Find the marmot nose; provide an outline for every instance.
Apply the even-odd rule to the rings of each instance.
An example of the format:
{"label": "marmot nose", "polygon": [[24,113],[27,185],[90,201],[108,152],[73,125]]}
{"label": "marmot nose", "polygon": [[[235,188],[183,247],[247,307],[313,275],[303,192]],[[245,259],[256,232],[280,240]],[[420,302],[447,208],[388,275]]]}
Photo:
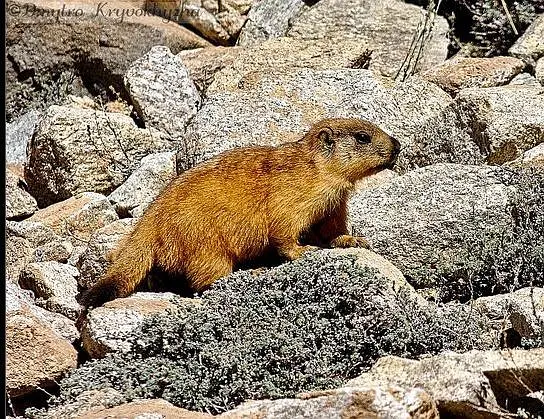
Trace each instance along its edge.
{"label": "marmot nose", "polygon": [[401,149],[401,145],[399,141],[396,138],[392,137],[391,136],[391,140],[393,144],[394,148],[394,153],[397,154],[399,153]]}

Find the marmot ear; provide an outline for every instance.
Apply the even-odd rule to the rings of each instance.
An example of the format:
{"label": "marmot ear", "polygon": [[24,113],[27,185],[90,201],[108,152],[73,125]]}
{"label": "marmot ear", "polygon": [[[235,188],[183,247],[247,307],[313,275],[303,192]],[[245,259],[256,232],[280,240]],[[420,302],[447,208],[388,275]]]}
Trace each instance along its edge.
{"label": "marmot ear", "polygon": [[327,146],[328,148],[334,144],[333,132],[330,128],[326,127],[326,128],[321,129],[318,134],[318,136],[321,142]]}

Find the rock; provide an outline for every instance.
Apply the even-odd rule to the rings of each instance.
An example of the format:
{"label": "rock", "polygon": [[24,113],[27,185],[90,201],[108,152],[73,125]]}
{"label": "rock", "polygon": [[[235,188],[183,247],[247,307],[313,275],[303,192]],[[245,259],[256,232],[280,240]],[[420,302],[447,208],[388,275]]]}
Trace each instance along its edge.
{"label": "rock", "polygon": [[8,168],[6,171],[6,219],[21,219],[30,216],[38,209],[36,201],[26,190],[26,186],[23,179],[22,179],[10,170]]}
{"label": "rock", "polygon": [[543,86],[544,86],[544,57],[538,60],[535,71],[535,76],[538,82]]}
{"label": "rock", "polygon": [[[13,7],[22,12],[17,16],[9,15],[6,24],[6,38],[8,59],[6,69],[6,102],[8,122],[32,108],[43,110],[54,104],[62,103],[68,94],[112,97],[112,90],[122,97],[127,97],[123,85],[123,76],[131,63],[141,57],[155,45],[165,45],[176,53],[183,49],[207,46],[211,44],[186,28],[149,13],[142,17],[144,1],[135,2],[119,0],[98,3],[93,0],[81,0],[65,3],[65,8],[43,0],[26,0],[19,2],[10,1],[6,7]],[[131,10],[137,16],[127,16]],[[62,9],[65,15],[58,16]],[[76,9],[80,15],[74,16]],[[90,93],[85,86],[90,87]]]}
{"label": "rock", "polygon": [[34,260],[37,262],[43,262],[54,261],[62,263],[66,263],[69,259],[74,249],[74,247],[69,240],[57,240],[50,242],[36,248],[34,252]]}
{"label": "rock", "polygon": [[472,131],[472,136],[478,144],[481,150],[487,157],[487,162],[493,164],[500,164],[517,158],[520,154],[544,141],[544,113],[540,111],[544,108],[544,87],[539,88],[522,86],[505,86],[501,87],[478,89],[464,89],[459,92],[456,101],[458,112],[466,118],[466,122]]}
{"label": "rock", "polygon": [[118,219],[117,213],[106,197],[97,193],[85,192],[40,210],[27,220],[30,222],[39,222],[49,227],[60,236],[65,237],[76,242],[86,242],[95,231],[108,224]]}
{"label": "rock", "polygon": [[463,88],[480,87],[492,87],[506,84],[522,71],[525,65],[521,60],[511,57],[474,58],[464,57],[455,59],[451,59],[438,66],[427,71],[423,76],[428,81],[435,83],[450,94],[455,95]]}
{"label": "rock", "polygon": [[539,168],[544,168],[544,143],[542,143],[537,146],[523,153],[523,155],[515,160],[506,163],[505,166],[532,168],[530,167]]}
{"label": "rock", "polygon": [[51,228],[40,221],[34,221],[27,220],[19,222],[9,221],[6,222],[6,238],[15,237],[23,238],[29,242],[32,247],[36,248],[47,244],[60,238]]}
{"label": "rock", "polygon": [[12,312],[6,317],[6,389],[9,396],[14,397],[22,396],[39,388],[46,389],[59,381],[62,376],[77,366],[77,352],[70,343],[57,335],[50,327],[27,310]]}
{"label": "rock", "polygon": [[[312,40],[322,39],[337,40],[351,39],[358,41],[367,48],[373,51],[369,68],[383,75],[391,77],[395,76],[401,68],[423,17],[423,11],[420,7],[397,0],[380,1],[376,0],[348,0],[344,1],[330,0],[322,0],[293,20],[293,24],[286,34],[291,37]],[[448,46],[447,34],[449,29],[446,19],[436,15],[432,32],[422,52],[420,61],[416,69],[422,70],[430,68],[442,63],[446,59]]]}
{"label": "rock", "polygon": [[21,116],[6,126],[6,162],[11,163],[25,163],[27,157],[26,154],[27,146],[39,121],[40,113],[36,111],[32,110]]}
{"label": "rock", "polygon": [[176,174],[175,159],[175,153],[171,152],[159,153],[150,155],[142,159],[140,167],[133,172],[123,184],[108,196],[108,198],[119,214],[130,214],[133,216],[132,210],[139,206],[137,212],[143,212],[152,201],[173,178]]}
{"label": "rock", "polygon": [[332,418],[336,419],[345,418],[413,418],[430,419],[439,417],[436,405],[427,393],[419,388],[404,390],[397,387],[348,387],[325,391],[318,391],[301,394],[295,399],[284,399],[247,402],[235,409],[216,417],[223,419],[248,418],[271,419],[301,419],[306,418],[325,419]]}
{"label": "rock", "polygon": [[318,40],[308,40],[283,37],[275,39],[271,39],[255,46],[244,48],[231,63],[222,70],[215,74],[214,80],[207,93],[214,92],[235,91],[247,79],[251,80],[252,73],[267,74],[272,70],[276,72],[292,72],[298,69],[313,69],[320,70],[357,67],[359,58],[369,54],[368,49],[358,41],[352,40],[340,40],[330,41],[326,39]]}
{"label": "rock", "polygon": [[19,282],[23,288],[32,290],[37,298],[41,300],[42,304],[51,311],[59,313],[73,320],[75,320],[81,310],[75,298],[78,293],[77,282],[79,275],[79,271],[73,266],[56,262],[38,262],[29,264],[21,271]]}
{"label": "rock", "polygon": [[251,46],[256,45],[268,39],[285,36],[291,25],[293,20],[309,8],[303,0],[260,0],[253,5],[248,14],[247,20],[237,40],[237,45],[244,46]]}
{"label": "rock", "polygon": [[[128,352],[132,345],[129,339],[131,333],[143,323],[144,319],[161,314],[176,307],[172,302],[177,296],[171,293],[137,293],[127,298],[117,299],[106,303],[101,307],[95,308],[88,313],[81,332],[82,345],[85,351],[93,358],[102,358],[109,352]],[[186,299],[189,304],[194,300]]]}
{"label": "rock", "polygon": [[[375,251],[388,259],[406,275],[414,280],[419,269],[431,269],[440,257],[458,252],[465,246],[471,246],[467,243],[466,232],[476,236],[486,228],[492,226],[507,231],[513,227],[513,219],[509,209],[513,187],[505,185],[501,177],[502,169],[485,166],[470,166],[451,164],[437,164],[409,172],[373,189],[357,191],[349,203],[349,210],[353,233],[367,238]],[[432,284],[416,283],[418,287],[434,286]]]}
{"label": "rock", "polygon": [[109,261],[108,255],[112,251],[123,236],[131,232],[136,222],[135,219],[128,218],[119,220],[109,224],[98,230],[90,237],[88,245],[82,253],[76,264],[81,273],[79,280],[80,286],[86,289],[91,287],[105,272]]}
{"label": "rock", "polygon": [[486,316],[494,321],[496,329],[501,332],[512,328],[519,336],[523,338],[536,340],[544,335],[544,288],[523,288],[508,294],[502,294],[479,298],[474,301],[473,306],[477,309],[481,310]]}
{"label": "rock", "polygon": [[18,279],[21,271],[27,263],[33,262],[33,253],[34,249],[31,243],[23,237],[7,237],[5,243],[6,267],[6,271],[5,273],[7,282],[18,283]]}
{"label": "rock", "polygon": [[143,157],[154,152],[167,151],[175,147],[171,140],[156,130],[138,128],[130,117],[119,113],[109,113],[72,107],[52,106],[45,114],[30,144],[30,152],[28,164],[25,168],[25,178],[29,186],[30,193],[36,198],[40,207],[64,200],[80,193],[89,191],[107,194],[121,184],[137,166]]}
{"label": "rock", "polygon": [[180,58],[172,54],[168,47],[155,46],[147,54],[133,63],[128,70],[124,78],[126,88],[139,115],[148,127],[153,127],[167,134],[172,138],[178,138],[184,134],[187,123],[196,113],[200,105],[200,97],[196,88]]}
{"label": "rock", "polygon": [[471,351],[463,354],[447,353],[423,359],[418,361],[390,356],[382,358],[366,373],[348,382],[347,386],[397,386],[410,390],[415,386],[422,388],[435,400],[441,417],[504,418],[504,412],[516,399],[531,393],[532,389],[544,388],[544,348],[529,350],[487,351]]}
{"label": "rock", "polygon": [[244,50],[239,47],[225,47],[218,46],[214,47],[202,48],[197,49],[181,51],[178,55],[185,67],[189,71],[189,75],[198,89],[202,94],[213,81],[216,73],[233,62],[236,57]]}
{"label": "rock", "polygon": [[509,85],[520,85],[524,86],[541,87],[540,83],[537,81],[535,77],[528,73],[521,73],[516,76],[510,81]]}
{"label": "rock", "polygon": [[79,338],[79,333],[76,328],[74,322],[63,315],[49,311],[41,307],[35,306],[34,296],[32,291],[22,289],[16,284],[12,282],[6,282],[6,316],[19,311],[29,311],[35,316],[54,330],[57,335],[72,343]]}
{"label": "rock", "polygon": [[365,189],[369,189],[377,187],[387,183],[393,179],[399,176],[397,173],[392,170],[388,169],[384,169],[379,172],[375,174],[366,177],[362,179],[356,183],[356,190]]}
{"label": "rock", "polygon": [[359,117],[375,123],[400,141],[403,147],[397,163],[401,171],[438,162],[479,163],[482,159],[479,150],[467,133],[460,128],[459,116],[454,112],[452,98],[435,85],[414,77],[403,83],[393,83],[386,79],[375,76],[370,71],[349,69],[321,70],[304,69],[285,73],[252,73],[237,91],[220,93],[208,93],[202,108],[188,126],[186,143],[191,146],[188,152],[181,150],[177,156],[178,172],[221,152],[236,147],[252,145],[277,145],[281,143],[300,139],[315,122],[326,117]]}
{"label": "rock", "polygon": [[214,416],[204,413],[191,411],[177,407],[162,399],[153,399],[149,400],[143,400],[135,401],[110,408],[104,409],[94,409],[76,417],[76,419],[100,419],[105,417],[109,418],[130,419],[151,418],[201,419],[210,419]]}
{"label": "rock", "polygon": [[544,14],[540,14],[526,30],[523,34],[509,50],[509,54],[522,59],[532,66],[535,66],[537,60],[544,55]]}

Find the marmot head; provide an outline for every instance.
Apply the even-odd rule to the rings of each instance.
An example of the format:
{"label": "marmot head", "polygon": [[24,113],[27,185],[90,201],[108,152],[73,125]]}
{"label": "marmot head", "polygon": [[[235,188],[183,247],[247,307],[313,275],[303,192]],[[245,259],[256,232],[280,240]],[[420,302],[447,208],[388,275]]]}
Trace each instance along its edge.
{"label": "marmot head", "polygon": [[393,167],[401,148],[400,143],[375,125],[367,121],[354,118],[331,118],[321,120],[313,126],[303,139],[308,142],[312,149],[318,153],[320,160],[324,160],[326,166],[334,173],[343,175],[346,180],[353,182],[377,172],[384,168]]}

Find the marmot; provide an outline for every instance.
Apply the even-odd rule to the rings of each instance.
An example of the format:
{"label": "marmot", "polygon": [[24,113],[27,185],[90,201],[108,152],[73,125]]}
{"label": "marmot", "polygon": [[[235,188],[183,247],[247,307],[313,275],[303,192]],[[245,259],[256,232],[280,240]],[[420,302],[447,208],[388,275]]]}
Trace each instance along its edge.
{"label": "marmot", "polygon": [[108,300],[131,295],[154,267],[183,280],[191,292],[203,291],[218,279],[229,274],[238,267],[271,252],[287,260],[298,259],[304,252],[322,247],[369,247],[365,238],[350,236],[347,229],[347,201],[356,181],[393,164],[400,150],[399,142],[374,125],[364,120],[336,118],[322,120],[313,126],[300,140],[275,147],[258,146],[235,149],[223,153],[186,171],[170,182],[148,208],[131,233],[120,244],[114,252],[111,265],[104,276],[80,298],[80,303],[86,307],[100,305]]}

